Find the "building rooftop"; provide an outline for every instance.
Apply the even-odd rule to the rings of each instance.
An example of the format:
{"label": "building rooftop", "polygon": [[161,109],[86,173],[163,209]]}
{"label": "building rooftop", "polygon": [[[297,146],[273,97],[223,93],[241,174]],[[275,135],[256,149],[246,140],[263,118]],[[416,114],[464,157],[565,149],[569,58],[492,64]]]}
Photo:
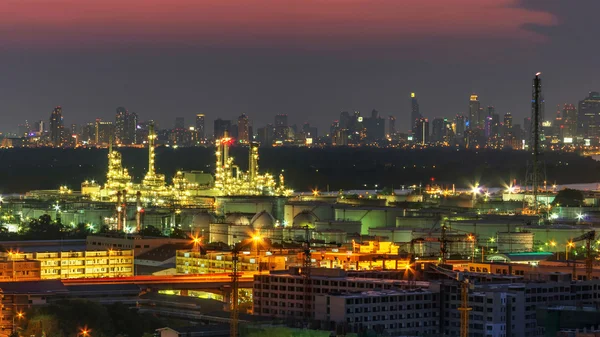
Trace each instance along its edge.
{"label": "building rooftop", "polygon": [[136,260],[147,260],[159,262],[163,262],[169,259],[175,257],[177,250],[188,250],[193,248],[193,244],[188,242],[182,242],[180,243],[170,243],[162,245],[144,253],[136,257]]}
{"label": "building rooftop", "polygon": [[401,295],[412,294],[428,294],[433,292],[418,288],[417,289],[405,290],[386,290],[376,291],[354,292],[332,292],[328,294],[328,296],[348,298],[378,297],[387,296]]}

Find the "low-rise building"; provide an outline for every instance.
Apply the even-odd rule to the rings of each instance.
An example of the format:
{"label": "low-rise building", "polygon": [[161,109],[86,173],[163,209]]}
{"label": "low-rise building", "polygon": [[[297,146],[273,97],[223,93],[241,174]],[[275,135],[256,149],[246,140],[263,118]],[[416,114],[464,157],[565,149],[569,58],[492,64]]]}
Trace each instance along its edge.
{"label": "low-rise building", "polygon": [[358,333],[369,330],[381,333],[385,332],[391,336],[408,336],[431,335],[437,334],[439,321],[438,294],[427,290],[417,289],[413,290],[390,290],[378,291],[334,293],[315,295],[315,320],[322,322],[326,326],[344,335],[348,333]]}
{"label": "low-rise building", "polygon": [[307,312],[311,312],[314,320],[314,296],[336,292],[357,292],[406,289],[414,287],[425,289],[429,287],[429,282],[416,282],[412,285],[410,281],[403,280],[381,279],[369,278],[349,277],[344,270],[338,269],[312,268],[310,281],[311,299],[305,302],[305,279],[298,268],[290,268],[289,270],[273,271],[268,274],[255,275],[253,291],[253,313],[257,315],[279,318],[302,318],[305,312],[304,305],[308,304],[312,308],[307,308]]}
{"label": "low-rise building", "polygon": [[[17,276],[22,276],[31,279],[30,274],[23,274],[17,270],[19,266],[29,266],[34,274],[36,261],[38,261],[40,268],[39,279],[46,279],[92,278],[109,277],[125,277],[134,275],[134,259],[132,250],[101,250],[99,251],[52,252],[8,252],[0,253],[0,257],[6,261],[6,266],[17,264],[13,269]],[[21,262],[30,262],[30,266]]]}
{"label": "low-rise building", "polygon": [[[205,252],[189,250],[178,250],[176,256],[176,270],[178,274],[203,274],[231,272],[233,267],[232,258],[232,252]],[[262,252],[256,253],[248,251],[243,251],[238,256],[238,271],[245,272],[258,272],[262,271],[267,272],[273,270],[283,270],[287,268],[287,262],[296,255],[277,254],[270,252]]]}

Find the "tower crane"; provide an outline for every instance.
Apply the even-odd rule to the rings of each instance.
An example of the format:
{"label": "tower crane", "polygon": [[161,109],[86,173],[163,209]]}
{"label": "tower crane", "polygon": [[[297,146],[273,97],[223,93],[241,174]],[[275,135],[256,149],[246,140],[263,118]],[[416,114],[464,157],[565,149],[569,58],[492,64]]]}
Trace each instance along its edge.
{"label": "tower crane", "polygon": [[242,245],[237,244],[232,247],[232,273],[230,274],[231,280],[231,303],[230,312],[231,316],[230,337],[237,337],[238,333],[238,310],[239,312],[238,303],[238,281],[239,277],[238,268],[238,255]]}
{"label": "tower crane", "polygon": [[[593,262],[594,258],[592,255],[591,243],[596,237],[596,231],[590,231],[570,240],[571,243],[579,242],[581,241],[585,241],[586,254],[585,265],[586,276],[587,280],[591,280],[592,276],[593,268]],[[573,279],[577,279],[576,263],[574,261],[573,266]]]}
{"label": "tower crane", "polygon": [[461,286],[461,305],[458,309],[460,312],[460,337],[469,337],[469,312],[473,309],[469,305],[469,301],[468,297],[470,288],[471,288],[472,284],[466,276],[462,273],[449,270],[433,265],[431,267],[434,271],[438,273],[446,276],[459,282]]}

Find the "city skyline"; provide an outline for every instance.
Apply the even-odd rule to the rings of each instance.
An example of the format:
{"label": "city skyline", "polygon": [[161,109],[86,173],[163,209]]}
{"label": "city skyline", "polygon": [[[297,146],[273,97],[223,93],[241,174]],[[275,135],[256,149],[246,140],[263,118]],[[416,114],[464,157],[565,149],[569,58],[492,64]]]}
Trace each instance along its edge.
{"label": "city skyline", "polygon": [[[291,12],[278,6],[256,6],[247,14],[248,30],[236,25],[221,31],[222,24],[213,19],[201,24],[190,23],[190,16],[207,17],[211,14],[226,13],[224,22],[239,19],[242,5],[235,2],[225,9],[206,2],[178,1],[159,22],[164,32],[144,26],[134,27],[142,15],[152,18],[158,15],[156,8],[145,6],[136,14],[131,4],[93,3],[85,12],[77,2],[62,1],[50,6],[33,21],[30,2],[3,4],[3,9],[14,14],[3,26],[17,33],[0,35],[5,51],[0,57],[6,74],[0,82],[4,89],[0,96],[7,112],[0,116],[3,125],[15,125],[47,113],[54,106],[63,105],[66,120],[80,124],[98,117],[108,118],[119,105],[164,124],[163,117],[175,114],[190,118],[202,112],[209,118],[233,119],[245,112],[257,125],[270,123],[274,114],[287,113],[291,124],[311,123],[322,129],[330,123],[330,116],[345,110],[367,113],[376,108],[383,116],[394,115],[398,131],[409,131],[407,95],[415,91],[420,97],[420,109],[425,118],[446,117],[467,113],[468,95],[478,93],[483,106],[494,105],[499,115],[510,111],[518,121],[529,115],[528,78],[537,71],[544,71],[547,113],[558,104],[575,103],[587,92],[600,90],[600,83],[589,68],[595,52],[578,52],[587,46],[583,39],[596,23],[585,19],[600,5],[593,1],[580,1],[575,6],[565,1],[495,1],[493,5],[470,0],[448,1],[424,1],[400,5],[384,0],[375,7],[364,1],[342,1],[326,5],[316,0],[308,2],[306,11]],[[120,11],[113,28],[99,27],[98,22],[112,11]],[[438,23],[427,9],[433,6],[448,10],[445,18]],[[321,22],[308,13],[316,9],[342,26]],[[373,14],[365,22],[371,29],[350,22],[366,10]],[[200,31],[207,27],[219,33],[210,38]],[[53,23],[66,15],[73,18],[60,26]],[[317,29],[331,33],[311,39]],[[279,34],[269,33],[269,29],[280,25]],[[476,16],[456,8],[470,8]],[[73,33],[73,28],[81,28],[82,33]],[[306,20],[301,30],[298,22]],[[421,24],[411,17],[422,18]]]}

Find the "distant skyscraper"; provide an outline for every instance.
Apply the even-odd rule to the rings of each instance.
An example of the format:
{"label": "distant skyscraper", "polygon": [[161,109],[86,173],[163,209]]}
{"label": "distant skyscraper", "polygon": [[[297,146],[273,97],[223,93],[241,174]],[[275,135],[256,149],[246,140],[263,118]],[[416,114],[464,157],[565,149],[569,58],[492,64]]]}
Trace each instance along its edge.
{"label": "distant skyscraper", "polygon": [[388,118],[388,133],[390,137],[392,137],[396,136],[397,133],[395,124],[396,120],[396,118],[395,117],[390,115]]}
{"label": "distant skyscraper", "polygon": [[133,113],[129,113],[127,109],[123,107],[119,107],[116,109],[115,124],[114,122],[115,136],[114,143],[116,144],[129,145],[136,144],[136,134],[137,118],[137,114]]}
{"label": "distant skyscraper", "polygon": [[363,123],[366,130],[366,134],[369,140],[378,140],[385,139],[385,119],[380,117],[377,110],[372,110],[371,117],[365,118],[363,119]]}
{"label": "distant skyscraper", "polygon": [[579,100],[578,113],[577,112],[578,119],[578,133],[585,138],[596,138],[600,137],[600,93],[596,92],[590,92],[587,97],[580,101]]}
{"label": "distant skyscraper", "polygon": [[472,129],[483,128],[482,121],[482,119],[480,119],[480,103],[478,99],[478,95],[474,94],[473,93],[470,97],[469,104],[469,128]]}
{"label": "distant skyscraper", "polygon": [[252,139],[251,140],[250,127],[250,122],[246,114],[244,113],[238,117],[238,121],[237,125],[238,129],[238,134],[237,138],[240,143],[249,143]]}
{"label": "distant skyscraper", "polygon": [[49,124],[50,128],[50,140],[53,146],[62,146],[64,139],[64,125],[62,113],[62,108],[59,106],[52,111]]}
{"label": "distant skyscraper", "polygon": [[417,121],[423,118],[422,113],[421,115],[419,105],[415,92],[411,93],[411,107],[410,124],[413,135],[415,135],[417,131],[416,129],[417,127]]}
{"label": "distant skyscraper", "polygon": [[230,132],[231,126],[231,121],[229,120],[223,120],[219,118],[214,121],[214,126],[213,135],[215,140],[218,139],[222,138],[224,135],[225,131]]}
{"label": "distant skyscraper", "polygon": [[185,121],[184,117],[176,117],[175,119],[175,123],[174,128],[177,129],[185,129]]}
{"label": "distant skyscraper", "polygon": [[81,138],[81,142],[83,142],[86,144],[93,144],[95,141],[95,130],[96,128],[95,123],[89,122],[91,123],[87,123],[83,126]]}
{"label": "distant skyscraper", "polygon": [[261,145],[262,146],[272,146],[274,139],[274,127],[272,124],[268,124],[264,127],[258,128],[257,133],[257,138]]}
{"label": "distant skyscraper", "polygon": [[577,118],[578,112],[576,108],[575,108],[573,104],[566,104],[563,106],[562,117],[562,121],[564,130],[563,131],[563,137],[575,138],[577,135]]}
{"label": "distant skyscraper", "polygon": [[106,146],[110,144],[112,137],[114,133],[114,127],[112,122],[106,121],[102,121],[101,119],[97,119],[95,125],[95,144],[98,146]]}
{"label": "distant skyscraper", "polygon": [[351,121],[350,114],[346,111],[344,111],[340,113],[339,125],[339,129],[347,129],[350,127]]}
{"label": "distant skyscraper", "polygon": [[465,116],[461,115],[457,115],[455,118],[455,141],[459,144],[463,144],[465,139],[466,124],[466,120]]}
{"label": "distant skyscraper", "polygon": [[288,118],[287,114],[277,114],[274,119],[275,135],[275,139],[278,140],[284,140],[288,139],[289,132],[288,119]]}
{"label": "distant skyscraper", "polygon": [[197,114],[196,116],[195,125],[198,139],[201,143],[206,137],[205,132],[205,115],[203,114]]}
{"label": "distant skyscraper", "polygon": [[511,113],[509,112],[508,112],[504,114],[503,124],[504,128],[504,133],[505,135],[512,130],[513,124],[513,118]]}
{"label": "distant skyscraper", "polygon": [[413,141],[416,143],[423,145],[429,143],[429,123],[428,119],[424,118],[421,118],[417,120],[416,127],[416,131],[418,132],[413,135]]}
{"label": "distant skyscraper", "polygon": [[490,114],[492,123],[491,127],[491,131],[492,137],[500,137],[502,132],[500,118],[499,114],[495,113]]}
{"label": "distant skyscraper", "polygon": [[432,120],[432,122],[431,141],[435,143],[436,142],[443,142],[446,134],[445,129],[445,122],[443,118],[436,118]]}

